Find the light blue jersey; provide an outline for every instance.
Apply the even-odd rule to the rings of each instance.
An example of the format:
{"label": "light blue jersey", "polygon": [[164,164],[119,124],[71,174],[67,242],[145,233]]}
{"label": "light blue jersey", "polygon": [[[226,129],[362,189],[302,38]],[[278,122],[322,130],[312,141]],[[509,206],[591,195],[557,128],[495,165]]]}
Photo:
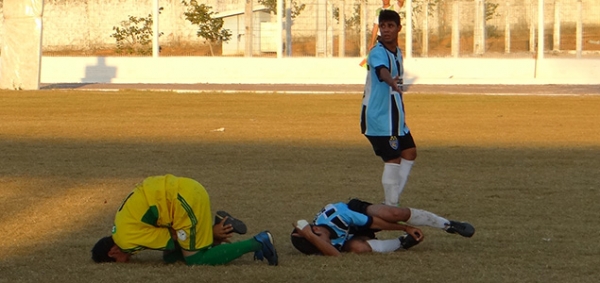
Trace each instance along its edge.
{"label": "light blue jersey", "polygon": [[372,222],[372,218],[366,215],[350,210],[347,204],[342,202],[332,204],[328,204],[316,215],[313,223],[316,225],[325,225],[331,228],[338,235],[331,235],[331,244],[340,251],[346,241],[351,239],[353,235],[350,234],[351,228],[361,228],[370,226]]}
{"label": "light blue jersey", "polygon": [[403,62],[401,50],[397,47],[395,53],[388,50],[381,42],[377,42],[368,55],[368,71],[362,104],[361,123],[361,130],[364,135],[371,136],[403,136],[409,133],[409,129],[405,123],[405,116],[402,98],[402,94],[394,91],[386,82],[380,80],[377,74],[378,69],[385,68],[389,70],[392,78],[403,76]]}

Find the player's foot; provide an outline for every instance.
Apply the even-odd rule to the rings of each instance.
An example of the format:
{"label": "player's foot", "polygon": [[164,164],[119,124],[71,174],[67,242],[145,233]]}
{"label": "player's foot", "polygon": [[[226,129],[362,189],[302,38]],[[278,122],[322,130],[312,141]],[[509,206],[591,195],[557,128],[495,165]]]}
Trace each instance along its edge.
{"label": "player's foot", "polygon": [[262,244],[262,249],[255,252],[254,257],[255,260],[260,260],[262,261],[265,257],[267,260],[269,265],[274,265],[274,266],[278,265],[278,256],[275,248],[273,244],[274,243],[272,235],[269,231],[264,231],[254,236],[254,239]]}
{"label": "player's foot", "polygon": [[247,232],[247,228],[245,224],[240,220],[231,216],[230,214],[224,211],[217,211],[215,217],[215,224],[217,224],[221,222],[226,216],[227,218],[225,221],[224,225],[228,225],[231,224],[233,229],[232,232],[234,232],[240,234],[244,234]]}
{"label": "player's foot", "polygon": [[458,234],[464,237],[471,237],[473,236],[475,232],[475,228],[470,224],[466,222],[463,222],[453,221],[451,219],[450,224],[446,229],[445,228],[446,232],[454,234]]}
{"label": "player's foot", "polygon": [[401,246],[402,249],[406,250],[420,243],[420,242],[415,239],[412,235],[408,234],[407,234],[400,237],[399,238]]}

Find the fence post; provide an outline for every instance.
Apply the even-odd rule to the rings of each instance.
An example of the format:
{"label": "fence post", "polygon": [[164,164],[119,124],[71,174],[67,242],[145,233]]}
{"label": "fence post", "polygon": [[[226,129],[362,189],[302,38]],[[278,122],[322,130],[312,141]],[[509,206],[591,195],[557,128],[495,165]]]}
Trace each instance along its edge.
{"label": "fence post", "polygon": [[479,55],[484,54],[485,52],[485,0],[475,0],[475,10],[474,33],[474,54]]}
{"label": "fence post", "polygon": [[531,53],[535,52],[535,27],[534,23],[535,23],[534,17],[533,0],[528,0],[529,4],[530,17],[529,18],[530,31],[529,50]]}
{"label": "fence post", "polygon": [[452,32],[451,49],[451,53],[454,58],[459,57],[460,49],[460,15],[459,4],[458,0],[455,0],[452,4]]}
{"label": "fence post", "polygon": [[367,43],[366,36],[367,11],[367,7],[366,2],[368,0],[360,0],[360,14],[361,12],[360,19],[360,57],[365,57],[366,55],[366,47]]}
{"label": "fence post", "polygon": [[583,37],[582,35],[583,31],[583,27],[582,23],[583,17],[582,0],[578,0],[577,3],[577,14],[576,35],[576,50],[577,58],[581,58],[582,56],[582,49]]}
{"label": "fence post", "polygon": [[286,52],[288,57],[292,57],[292,38],[291,31],[292,21],[291,14],[292,0],[285,0],[287,1],[286,8]]}
{"label": "fence post", "polygon": [[511,45],[511,37],[510,18],[510,11],[511,11],[509,2],[506,2],[506,6],[505,25],[505,53],[510,53]]}
{"label": "fence post", "polygon": [[245,40],[245,57],[252,57],[253,55],[253,1],[251,0],[246,0],[245,5],[245,15],[244,13],[245,21],[245,36],[244,34]]}
{"label": "fence post", "polygon": [[422,35],[422,48],[421,53],[422,57],[427,57],[428,55],[428,33],[429,27],[428,29],[429,4],[429,0],[425,0],[427,1],[424,1],[424,9],[423,14],[424,14],[423,18]]}
{"label": "fence post", "polygon": [[152,47],[152,51],[153,57],[158,57],[159,55],[159,0],[153,0],[152,15],[153,23],[153,34]]}
{"label": "fence post", "polygon": [[412,13],[413,9],[412,0],[406,0],[405,4],[406,8],[406,28],[405,33],[406,31],[405,46],[405,58],[409,59],[412,58],[412,32],[413,28],[412,21]]}
{"label": "fence post", "polygon": [[560,49],[560,25],[561,27],[560,18],[560,2],[559,0],[555,0],[554,3],[554,20],[553,41],[553,51],[559,51]]}
{"label": "fence post", "polygon": [[316,27],[317,31],[316,40],[316,48],[315,57],[326,57],[326,35],[327,37],[326,31],[327,27],[326,12],[327,8],[326,7],[326,0],[317,0],[316,19]]}
{"label": "fence post", "polygon": [[326,1],[328,2],[326,6],[327,11],[326,24],[327,41],[326,42],[326,57],[332,57],[333,55],[333,36],[334,38],[333,31],[333,3],[330,1]]}
{"label": "fence post", "polygon": [[277,38],[276,42],[277,46],[276,52],[277,50],[277,58],[282,58],[283,56],[283,25],[283,19],[284,15],[283,10],[283,0],[277,0]]}
{"label": "fence post", "polygon": [[538,61],[543,59],[544,58],[544,54],[545,38],[544,33],[545,29],[544,24],[544,0],[538,0],[538,40],[537,53],[537,57]]}
{"label": "fence post", "polygon": [[340,26],[338,38],[338,56],[341,57],[345,57],[345,23],[346,19],[345,10],[345,0],[341,0],[340,2],[339,15],[339,26]]}

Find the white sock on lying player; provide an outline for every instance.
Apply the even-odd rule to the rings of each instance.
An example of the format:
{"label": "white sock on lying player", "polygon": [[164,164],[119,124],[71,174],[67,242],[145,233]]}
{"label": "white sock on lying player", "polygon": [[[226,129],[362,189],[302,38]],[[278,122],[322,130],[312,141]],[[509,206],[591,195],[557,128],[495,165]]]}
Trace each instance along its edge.
{"label": "white sock on lying player", "polygon": [[444,229],[449,225],[450,221],[433,213],[424,210],[409,208],[411,212],[411,216],[406,222],[407,224],[415,226],[427,226]]}
{"label": "white sock on lying player", "polygon": [[397,239],[381,240],[371,239],[366,242],[370,245],[373,252],[382,253],[387,253],[395,251],[401,248],[401,243],[399,239]]}

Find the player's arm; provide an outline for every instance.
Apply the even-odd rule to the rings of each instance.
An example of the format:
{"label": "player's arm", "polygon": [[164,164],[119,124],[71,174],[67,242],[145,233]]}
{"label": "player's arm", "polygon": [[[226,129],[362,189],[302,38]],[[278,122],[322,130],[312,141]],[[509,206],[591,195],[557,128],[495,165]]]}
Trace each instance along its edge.
{"label": "player's arm", "polygon": [[373,48],[369,53],[368,62],[370,67],[375,70],[375,74],[380,82],[384,82],[390,86],[395,92],[402,93],[398,86],[397,83],[400,78],[399,77],[393,78],[390,72],[390,61],[386,51],[383,47],[381,48]]}
{"label": "player's arm", "polygon": [[421,241],[423,238],[423,234],[421,230],[415,227],[410,226],[398,223],[388,222],[381,218],[374,216],[373,215],[371,224],[369,228],[373,229],[382,230],[394,230],[405,231],[409,234],[413,236],[417,241]]}
{"label": "player's arm", "polygon": [[368,49],[369,50],[374,46],[376,41],[378,30],[378,24],[374,22],[372,30],[372,34],[370,42]]}
{"label": "player's arm", "polygon": [[394,91],[400,93],[402,92],[398,86],[398,83],[399,77],[393,78],[388,68],[384,66],[383,66],[376,68],[377,75],[380,81],[382,81],[389,85],[392,89]]}
{"label": "player's arm", "polygon": [[331,243],[331,242],[324,239],[312,232],[312,228],[309,224],[304,225],[300,225],[297,223],[291,223],[296,229],[296,233],[300,236],[304,237],[306,239],[318,249],[323,255],[328,256],[341,256],[341,252],[336,249]]}

